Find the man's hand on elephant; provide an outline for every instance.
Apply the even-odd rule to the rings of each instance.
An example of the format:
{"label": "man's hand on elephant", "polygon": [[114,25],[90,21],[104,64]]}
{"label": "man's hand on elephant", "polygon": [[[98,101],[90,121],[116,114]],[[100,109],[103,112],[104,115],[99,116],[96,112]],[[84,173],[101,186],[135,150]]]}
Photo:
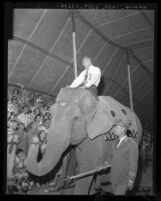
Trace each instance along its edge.
{"label": "man's hand on elephant", "polygon": [[134,185],[133,181],[129,181],[128,184],[128,186],[127,186],[129,190],[132,190]]}
{"label": "man's hand on elephant", "polygon": [[86,88],[86,85],[84,85],[79,88]]}
{"label": "man's hand on elephant", "polygon": [[34,136],[32,139],[32,144],[38,144],[39,142],[39,140],[37,136]]}

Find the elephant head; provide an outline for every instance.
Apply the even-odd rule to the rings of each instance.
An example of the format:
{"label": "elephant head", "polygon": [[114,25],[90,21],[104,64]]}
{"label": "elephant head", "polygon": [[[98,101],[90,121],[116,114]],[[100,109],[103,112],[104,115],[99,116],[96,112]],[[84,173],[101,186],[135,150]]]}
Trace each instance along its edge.
{"label": "elephant head", "polygon": [[[57,164],[62,154],[67,148],[71,144],[78,144],[89,135],[90,139],[93,133],[97,134],[101,134],[105,131],[107,131],[112,127],[112,123],[108,115],[104,114],[99,105],[95,100],[89,91],[85,89],[62,88],[56,100],[56,103],[51,107],[52,118],[49,129],[47,137],[47,144],[44,156],[40,162],[37,162],[37,157],[38,153],[39,145],[31,145],[26,159],[27,169],[29,172],[35,175],[40,176],[44,175],[51,171]],[[91,123],[95,121],[95,123]]]}

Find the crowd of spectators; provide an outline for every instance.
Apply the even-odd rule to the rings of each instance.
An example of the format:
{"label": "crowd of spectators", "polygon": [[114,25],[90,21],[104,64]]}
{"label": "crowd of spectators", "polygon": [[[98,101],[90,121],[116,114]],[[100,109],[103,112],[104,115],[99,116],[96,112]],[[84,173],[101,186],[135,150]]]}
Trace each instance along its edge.
{"label": "crowd of spectators", "polygon": [[150,165],[152,165],[153,159],[153,138],[151,134],[145,129],[144,128],[143,133],[142,143],[141,146],[140,153],[142,160],[141,159],[142,163],[142,169],[145,173],[147,167]]}
{"label": "crowd of spectators", "polygon": [[[54,104],[54,99],[53,97],[41,94],[28,90],[23,87],[16,87],[8,86],[8,114],[7,119],[8,117],[7,126],[8,131],[7,134],[7,180],[9,181],[13,180],[17,182],[17,186],[22,187],[26,190],[26,185],[24,185],[26,181],[29,181],[28,177],[28,173],[26,171],[26,157],[28,152],[32,137],[36,134],[39,138],[40,144],[39,155],[41,156],[39,160],[40,160],[44,153],[46,146],[46,141],[52,115],[49,111],[51,106]],[[29,182],[33,185],[34,181]]]}

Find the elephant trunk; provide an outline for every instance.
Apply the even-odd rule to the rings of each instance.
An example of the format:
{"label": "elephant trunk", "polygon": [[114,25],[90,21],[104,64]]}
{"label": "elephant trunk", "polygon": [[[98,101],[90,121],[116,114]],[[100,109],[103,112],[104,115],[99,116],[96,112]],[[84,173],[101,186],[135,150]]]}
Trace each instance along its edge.
{"label": "elephant trunk", "polygon": [[44,175],[48,173],[55,167],[59,160],[62,154],[66,149],[69,146],[71,133],[71,122],[69,121],[73,120],[68,116],[68,118],[64,117],[62,120],[62,121],[55,123],[54,120],[52,120],[47,137],[47,144],[45,153],[42,159],[38,164],[37,161],[37,157],[39,149],[39,145],[31,144],[27,157],[26,162],[27,169],[31,174],[35,175],[40,176]]}

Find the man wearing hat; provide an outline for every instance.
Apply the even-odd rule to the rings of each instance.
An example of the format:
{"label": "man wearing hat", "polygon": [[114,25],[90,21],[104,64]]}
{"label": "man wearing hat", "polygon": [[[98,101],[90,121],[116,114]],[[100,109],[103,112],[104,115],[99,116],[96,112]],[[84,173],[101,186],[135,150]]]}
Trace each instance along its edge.
{"label": "man wearing hat", "polygon": [[137,171],[138,163],[138,158],[139,154],[138,147],[137,143],[131,138],[126,135],[128,127],[127,123],[124,122],[120,120],[117,120],[113,126],[113,130],[114,134],[118,136],[118,140],[116,142],[116,147],[113,154],[111,172],[111,176],[110,174],[113,193],[116,195],[125,195],[127,190],[132,190],[134,184]]}

